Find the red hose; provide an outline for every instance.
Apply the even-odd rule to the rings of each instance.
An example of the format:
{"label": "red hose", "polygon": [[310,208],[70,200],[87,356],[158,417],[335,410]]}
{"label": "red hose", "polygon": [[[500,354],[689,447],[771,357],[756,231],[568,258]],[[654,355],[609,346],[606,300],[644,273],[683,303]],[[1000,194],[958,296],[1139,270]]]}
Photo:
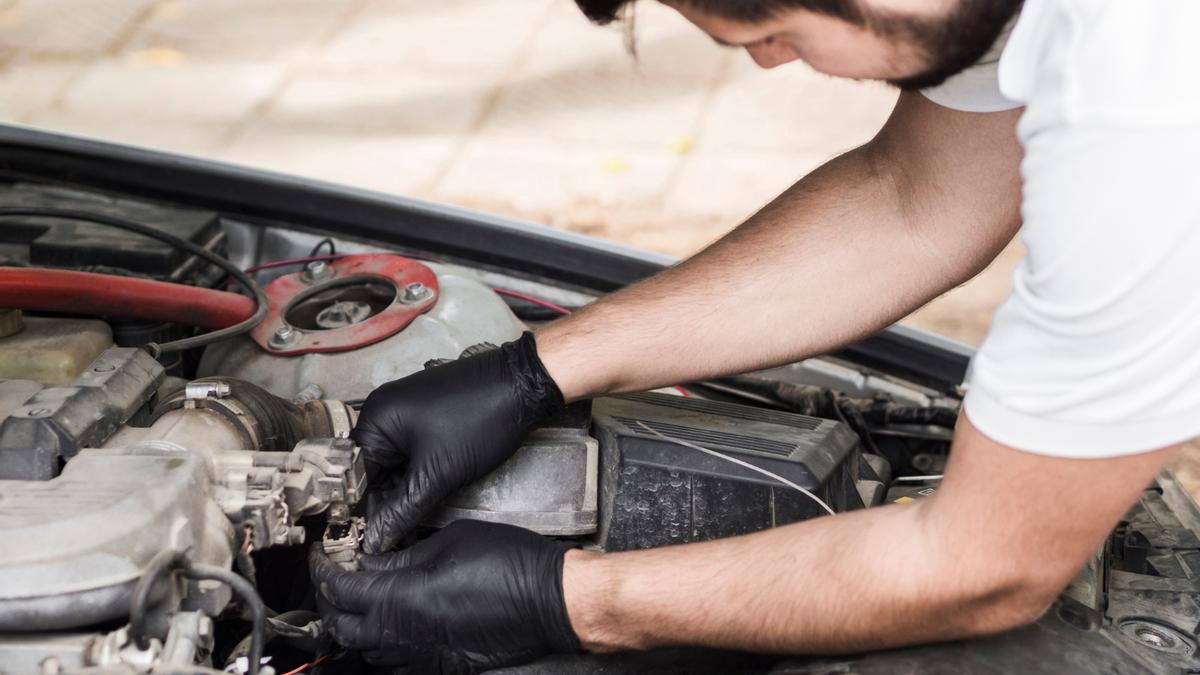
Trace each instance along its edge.
{"label": "red hose", "polygon": [[0,308],[116,317],[180,323],[205,329],[220,329],[247,319],[254,311],[254,302],[249,298],[233,293],[166,282],[112,275],[43,268],[14,268],[0,267]]}

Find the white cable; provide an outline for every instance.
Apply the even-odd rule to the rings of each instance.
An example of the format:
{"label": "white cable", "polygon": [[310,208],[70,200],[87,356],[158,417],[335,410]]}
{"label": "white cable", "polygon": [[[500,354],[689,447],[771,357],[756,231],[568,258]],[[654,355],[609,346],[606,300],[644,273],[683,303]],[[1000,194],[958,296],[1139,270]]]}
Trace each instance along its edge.
{"label": "white cable", "polygon": [[802,493],[814,501],[831,515],[836,515],[834,510],[815,494],[807,489],[774,473],[734,457],[678,439],[667,436],[651,428],[642,422],[637,420],[637,424],[651,434],[663,439],[733,463],[771,478]]}

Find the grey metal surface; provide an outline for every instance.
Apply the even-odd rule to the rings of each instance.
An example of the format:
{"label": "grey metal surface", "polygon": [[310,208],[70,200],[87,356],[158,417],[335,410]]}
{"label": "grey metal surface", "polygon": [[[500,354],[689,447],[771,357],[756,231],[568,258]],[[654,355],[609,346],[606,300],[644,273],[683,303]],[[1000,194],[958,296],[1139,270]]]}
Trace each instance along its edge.
{"label": "grey metal surface", "polygon": [[430,517],[429,523],[440,528],[460,518],[508,523],[553,536],[575,536],[595,532],[597,528],[597,489],[599,446],[595,439],[578,430],[568,429],[539,429],[529,436],[520,450],[501,466],[483,479],[462,489],[445,501],[444,507]]}
{"label": "grey metal surface", "polygon": [[163,367],[147,353],[138,349],[114,347],[106,350],[70,386],[45,388],[35,393],[0,423],[0,479],[48,480],[57,473],[60,462],[73,456],[82,448],[100,444],[121,424],[127,420],[154,394],[163,378]]}
{"label": "grey metal surface", "polygon": [[440,291],[439,300],[430,311],[418,317],[407,327],[392,337],[362,348],[338,353],[314,353],[290,357],[270,355],[248,338],[241,338],[212,346],[205,353],[200,365],[200,376],[228,375],[255,383],[286,399],[292,399],[310,385],[318,385],[328,398],[344,400],[364,399],[375,387],[422,369],[426,361],[436,358],[456,358],[466,347],[482,342],[502,343],[519,337],[525,327],[494,292],[470,276],[430,263],[437,274]]}
{"label": "grey metal surface", "polygon": [[166,548],[189,550],[194,561],[227,566],[232,558],[233,529],[215,501],[209,467],[204,457],[171,443],[148,443],[124,449],[90,449],[79,452],[56,479],[41,481],[0,481],[0,541],[7,542],[0,550],[0,630],[15,631],[62,629],[118,618],[128,609],[129,593],[151,556]]}

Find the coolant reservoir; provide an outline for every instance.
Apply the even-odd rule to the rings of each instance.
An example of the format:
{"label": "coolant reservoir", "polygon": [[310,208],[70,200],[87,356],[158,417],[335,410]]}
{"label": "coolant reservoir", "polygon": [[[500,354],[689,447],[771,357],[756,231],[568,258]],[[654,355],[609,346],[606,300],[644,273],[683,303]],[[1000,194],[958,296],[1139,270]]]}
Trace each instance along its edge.
{"label": "coolant reservoir", "polygon": [[113,344],[110,327],[104,321],[89,319],[23,317],[23,326],[14,334],[0,338],[0,380],[31,380],[47,385],[69,385],[102,352]]}

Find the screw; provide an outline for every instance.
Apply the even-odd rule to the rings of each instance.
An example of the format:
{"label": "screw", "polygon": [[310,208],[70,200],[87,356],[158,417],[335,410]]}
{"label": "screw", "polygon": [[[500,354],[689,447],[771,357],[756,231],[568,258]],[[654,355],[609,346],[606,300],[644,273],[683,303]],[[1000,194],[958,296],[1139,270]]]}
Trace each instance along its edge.
{"label": "screw", "polygon": [[301,335],[300,331],[287,324],[285,324],[276,329],[269,341],[269,346],[276,348],[282,348],[290,345],[296,342]]}
{"label": "screw", "polygon": [[408,303],[414,303],[419,302],[427,298],[431,291],[422,283],[416,282],[410,284],[405,287],[403,292],[402,301]]}
{"label": "screw", "polygon": [[302,274],[302,279],[310,283],[324,280],[333,276],[335,271],[324,261],[312,261],[307,264],[305,270]]}

